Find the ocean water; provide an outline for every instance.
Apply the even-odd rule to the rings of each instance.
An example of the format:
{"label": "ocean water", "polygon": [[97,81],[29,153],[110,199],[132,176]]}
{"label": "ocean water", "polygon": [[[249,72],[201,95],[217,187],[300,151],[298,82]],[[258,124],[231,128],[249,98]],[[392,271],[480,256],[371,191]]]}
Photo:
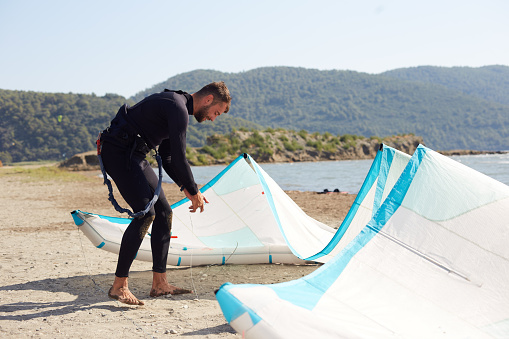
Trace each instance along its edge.
{"label": "ocean water", "polygon": [[[320,192],[327,188],[330,192],[335,189],[351,193],[358,193],[372,163],[372,160],[345,160],[341,161],[304,162],[292,163],[259,164],[279,185],[283,190],[315,191]],[[454,160],[474,169],[508,185],[509,185],[509,154],[489,154],[485,155],[451,156]],[[197,166],[192,168],[197,184],[205,184],[211,180],[227,166]],[[164,182],[173,182],[165,173]]]}
{"label": "ocean water", "polygon": [[451,156],[450,158],[491,177],[509,186],[509,153],[504,154],[493,154],[485,155],[463,156]]}

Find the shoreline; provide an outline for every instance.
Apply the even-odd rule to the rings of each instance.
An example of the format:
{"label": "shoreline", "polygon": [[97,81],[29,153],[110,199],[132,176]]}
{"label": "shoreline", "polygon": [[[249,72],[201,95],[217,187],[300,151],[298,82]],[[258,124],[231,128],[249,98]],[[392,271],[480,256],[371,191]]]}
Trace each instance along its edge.
{"label": "shoreline", "polygon": [[[77,154],[68,159],[59,162],[55,162],[58,166],[71,171],[99,171],[99,162],[95,151],[89,151],[87,152]],[[374,156],[372,157],[346,157],[342,159],[331,159],[323,158],[312,160],[305,160],[299,159],[284,161],[283,160],[277,161],[259,161],[255,159],[256,163],[263,164],[290,163],[303,162],[337,161],[374,159]],[[462,156],[471,155],[494,154],[507,154],[509,151],[489,151],[467,150],[450,150],[448,151],[436,151],[439,153],[446,156]],[[227,166],[229,162],[218,160],[214,162],[204,165],[191,165],[196,167],[207,166],[218,166],[222,165]],[[11,165],[5,165],[2,167],[17,167],[16,163]]]}
{"label": "shoreline", "polygon": [[468,150],[449,150],[447,151],[436,151],[439,153],[446,156],[453,156],[474,155],[495,154],[505,154],[509,153],[509,150],[492,151],[488,151]]}

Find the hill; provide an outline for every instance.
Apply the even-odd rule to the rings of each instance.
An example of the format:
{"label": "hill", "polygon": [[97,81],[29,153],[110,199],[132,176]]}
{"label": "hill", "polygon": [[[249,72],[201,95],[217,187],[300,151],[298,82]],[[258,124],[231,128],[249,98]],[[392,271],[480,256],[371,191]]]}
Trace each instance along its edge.
{"label": "hill", "polygon": [[[482,68],[464,68],[452,69],[436,67],[423,68],[428,72],[417,72],[411,69],[404,69],[377,75],[346,71],[322,71],[310,69],[283,67],[267,67],[239,73],[224,73],[215,71],[199,70],[178,75],[137,94],[132,99],[138,101],[148,94],[167,88],[197,91],[203,84],[213,81],[224,80],[230,89],[233,99],[230,114],[266,127],[299,130],[304,129],[310,132],[338,134],[355,134],[367,137],[374,136],[380,137],[408,133],[422,136],[429,147],[442,150],[453,149],[498,150],[509,149],[509,105],[505,102],[503,94],[509,92],[509,84],[506,80],[509,68],[504,65]],[[437,74],[432,77],[418,74]]]}
{"label": "hill", "polygon": [[425,66],[397,69],[383,73],[383,75],[403,80],[439,85],[490,101],[499,103],[505,105],[509,105],[509,97],[507,94],[509,90],[509,67],[496,65],[476,68],[466,67],[437,67]]}
{"label": "hill", "polygon": [[[93,95],[31,92],[0,90],[0,160],[5,164],[13,162],[45,160],[60,160],[68,158],[75,154],[85,152],[94,149],[98,133],[107,127],[122,104],[126,103],[133,104],[134,102],[116,94],[110,94],[100,97]],[[215,133],[227,133],[233,128],[245,127],[250,128],[261,128],[260,125],[230,115],[216,122],[213,126],[204,124],[198,131],[193,123],[189,128],[189,144],[202,145],[206,139],[201,133],[207,135]]]}
{"label": "hill", "polygon": [[120,105],[126,100],[122,97],[114,94],[108,94],[102,97],[93,95],[50,93],[15,91],[0,90],[0,158],[4,163],[24,161],[64,159],[77,153],[92,150],[99,131],[104,130],[106,121],[109,121]]}
{"label": "hill", "polygon": [[3,163],[39,160],[58,160],[93,149],[97,133],[105,128],[123,103],[134,103],[149,94],[167,88],[184,90],[192,93],[211,81],[224,80],[230,89],[233,99],[231,110],[213,123],[198,124],[192,119],[187,133],[189,146],[201,147],[206,144],[207,137],[216,134],[226,135],[234,129],[244,128],[261,130],[266,128],[325,133],[333,135],[359,135],[367,138],[406,134],[421,135],[427,146],[439,150],[462,149],[485,150],[509,150],[509,98],[504,94],[509,92],[509,66],[490,66],[478,68],[460,67],[456,68],[422,67],[395,70],[376,75],[347,71],[322,71],[310,69],[286,67],[267,67],[239,73],[228,73],[206,70],[199,70],[177,75],[128,99],[112,93],[101,97],[94,95],[32,92],[0,90],[0,159]]}

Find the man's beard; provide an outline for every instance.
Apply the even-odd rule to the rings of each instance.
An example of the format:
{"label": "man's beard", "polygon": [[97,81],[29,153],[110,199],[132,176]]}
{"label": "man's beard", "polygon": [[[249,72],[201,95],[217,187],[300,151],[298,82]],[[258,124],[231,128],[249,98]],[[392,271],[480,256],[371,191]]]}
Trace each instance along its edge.
{"label": "man's beard", "polygon": [[193,114],[196,120],[201,123],[202,122],[206,119],[209,112],[209,108],[213,105],[211,104],[207,105],[209,106],[204,106],[199,109]]}

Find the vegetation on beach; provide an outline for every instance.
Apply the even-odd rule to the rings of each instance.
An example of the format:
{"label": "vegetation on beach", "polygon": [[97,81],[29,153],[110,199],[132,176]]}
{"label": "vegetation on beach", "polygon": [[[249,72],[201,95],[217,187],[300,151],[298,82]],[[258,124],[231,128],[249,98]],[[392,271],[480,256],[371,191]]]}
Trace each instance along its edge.
{"label": "vegetation on beach", "polygon": [[413,148],[422,143],[422,139],[411,134],[386,137],[385,138],[375,137],[366,138],[361,136],[348,134],[342,135],[333,135],[329,132],[321,133],[316,132],[310,133],[305,130],[295,131],[280,128],[276,129],[268,128],[262,131],[253,129],[242,128],[238,130],[232,130],[229,134],[223,135],[216,134],[209,137],[205,146],[200,148],[187,147],[186,155],[190,163],[196,166],[223,163],[229,163],[242,153],[247,153],[258,162],[277,162],[300,161],[332,160],[366,158],[373,157],[380,143],[384,143],[404,149]]}
{"label": "vegetation on beach", "polygon": [[56,166],[54,163],[50,165],[42,163],[37,165],[35,164],[18,164],[15,166],[4,167],[0,168],[0,177],[4,176],[13,176],[19,178],[26,182],[35,181],[55,181],[55,180],[67,182],[76,181],[84,181],[89,180],[89,178],[76,172],[72,172]]}

